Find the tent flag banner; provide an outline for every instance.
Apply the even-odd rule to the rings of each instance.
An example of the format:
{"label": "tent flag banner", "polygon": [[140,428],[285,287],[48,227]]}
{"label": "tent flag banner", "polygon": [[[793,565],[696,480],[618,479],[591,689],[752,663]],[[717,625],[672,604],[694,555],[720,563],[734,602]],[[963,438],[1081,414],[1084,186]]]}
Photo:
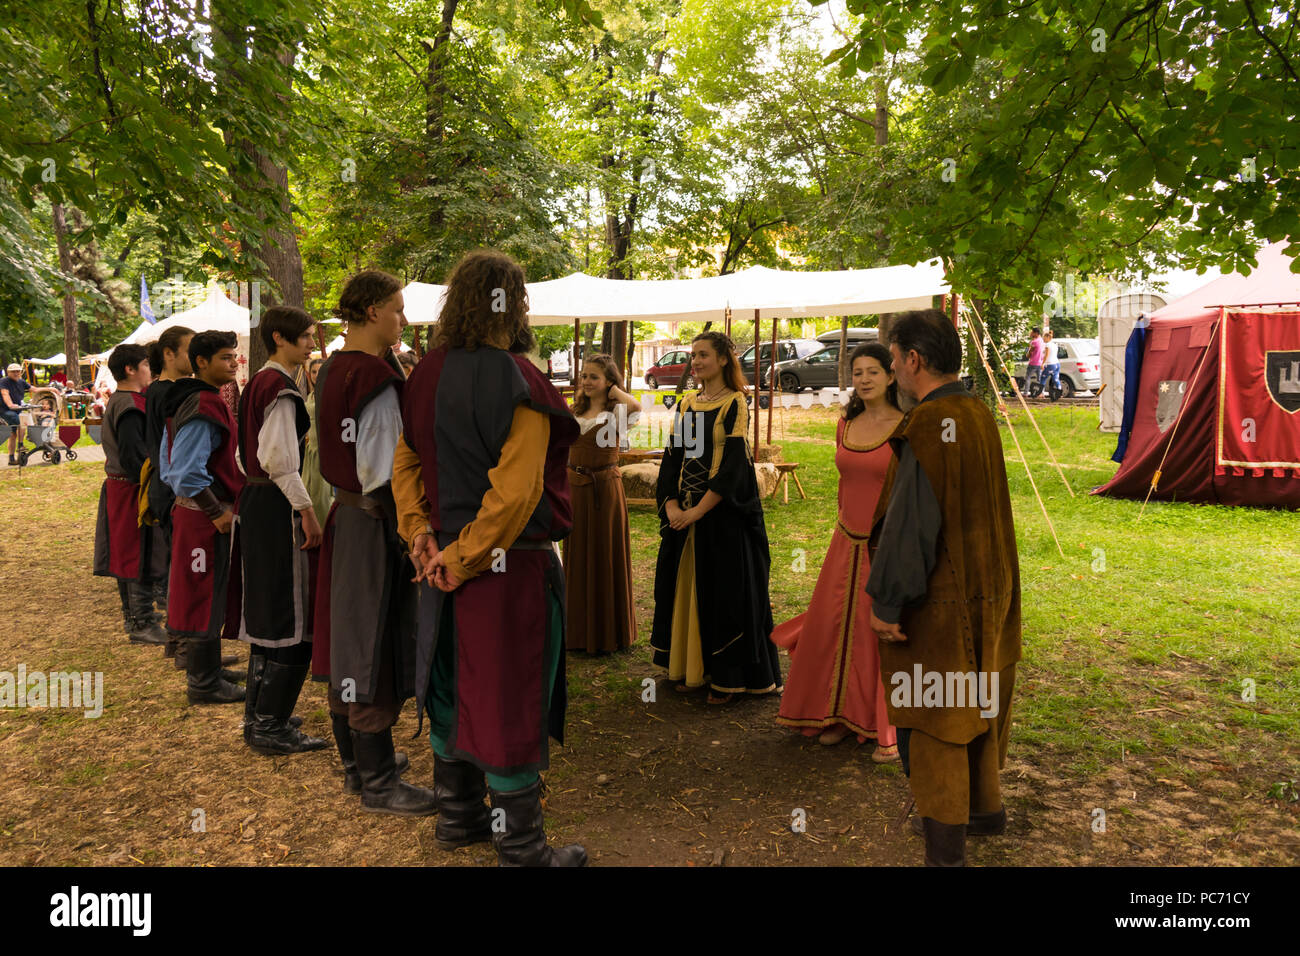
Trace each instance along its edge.
{"label": "tent flag banner", "polygon": [[1250,312],[1229,312],[1224,322],[1220,354],[1219,403],[1216,472],[1223,475],[1225,468],[1249,469],[1245,475],[1283,477],[1287,468],[1300,473],[1300,312]]}
{"label": "tent flag banner", "polygon": [[156,323],[156,317],[151,305],[149,298],[148,288],[144,277],[142,275],[141,280],[139,313],[142,318],[151,324]]}

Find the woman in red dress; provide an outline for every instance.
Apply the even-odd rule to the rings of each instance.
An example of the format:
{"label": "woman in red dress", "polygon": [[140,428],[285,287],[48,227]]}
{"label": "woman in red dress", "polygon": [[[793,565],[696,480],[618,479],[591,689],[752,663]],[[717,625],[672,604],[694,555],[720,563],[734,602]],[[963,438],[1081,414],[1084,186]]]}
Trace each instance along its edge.
{"label": "woman in red dress", "polygon": [[887,440],[902,417],[888,349],[876,342],[858,346],[851,355],[853,394],[837,427],[835,463],[840,476],[838,495],[838,521],[807,612],[779,625],[772,634],[773,643],[788,650],[791,662],[777,723],[800,729],[807,737],[818,733],[820,743],[832,746],[854,733],[861,742],[873,737],[878,742],[871,759],[880,764],[898,759],[896,729],[888,723],[876,636],[869,626],[871,600],[864,590],[870,570],[867,544],[874,513],[893,454]]}

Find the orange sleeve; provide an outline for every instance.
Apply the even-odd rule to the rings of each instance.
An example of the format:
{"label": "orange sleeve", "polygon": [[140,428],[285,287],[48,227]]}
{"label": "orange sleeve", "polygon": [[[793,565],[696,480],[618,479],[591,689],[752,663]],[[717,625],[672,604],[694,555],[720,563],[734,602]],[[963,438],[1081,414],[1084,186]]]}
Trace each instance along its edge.
{"label": "orange sleeve", "polygon": [[410,550],[414,537],[418,534],[429,531],[430,506],[425,495],[419,458],[403,438],[399,436],[394,455],[392,482],[391,486],[397,508],[399,533]]}

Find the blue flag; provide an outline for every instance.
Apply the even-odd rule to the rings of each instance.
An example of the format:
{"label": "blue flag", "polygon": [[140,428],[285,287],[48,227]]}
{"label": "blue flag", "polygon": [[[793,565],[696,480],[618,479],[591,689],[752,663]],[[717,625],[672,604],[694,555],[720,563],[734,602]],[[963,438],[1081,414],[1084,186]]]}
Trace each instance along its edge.
{"label": "blue flag", "polygon": [[142,317],[152,324],[155,324],[157,320],[150,303],[147,285],[143,275],[141,279],[139,312]]}

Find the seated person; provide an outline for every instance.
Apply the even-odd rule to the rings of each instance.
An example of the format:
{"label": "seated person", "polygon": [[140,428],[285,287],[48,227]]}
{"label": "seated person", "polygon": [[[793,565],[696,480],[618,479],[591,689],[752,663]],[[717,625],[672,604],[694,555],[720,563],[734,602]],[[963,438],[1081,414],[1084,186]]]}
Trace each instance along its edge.
{"label": "seated person", "polygon": [[41,401],[40,408],[34,411],[33,418],[33,424],[38,426],[53,425],[57,424],[58,415],[56,405],[53,398],[47,397]]}
{"label": "seated person", "polygon": [[55,388],[62,390],[67,390],[70,386],[63,367],[59,366],[54,369],[49,381],[49,386]]}

